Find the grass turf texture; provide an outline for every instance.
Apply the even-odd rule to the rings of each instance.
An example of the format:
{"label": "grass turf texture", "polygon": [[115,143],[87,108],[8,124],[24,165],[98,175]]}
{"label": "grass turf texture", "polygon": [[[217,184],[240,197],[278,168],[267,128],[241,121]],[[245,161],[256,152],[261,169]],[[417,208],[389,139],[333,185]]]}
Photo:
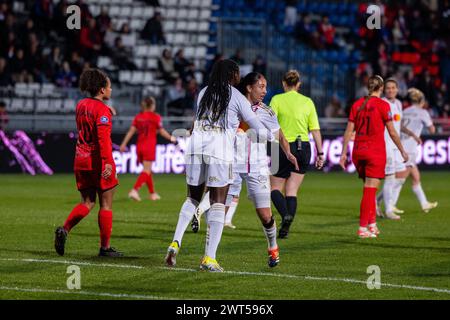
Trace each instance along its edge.
{"label": "grass turf texture", "polygon": [[[255,272],[251,275],[234,273],[216,274],[197,272],[204,251],[205,233],[204,220],[197,235],[187,230],[175,270],[164,269],[163,259],[174,232],[180,207],[185,198],[185,176],[155,176],[156,187],[163,199],[156,202],[147,200],[137,203],[127,199],[127,193],[137,178],[131,175],[121,176],[115,199],[112,245],[126,253],[122,259],[104,259],[97,257],[99,238],[97,219],[98,206],[69,234],[65,257],[58,257],[53,248],[54,229],[63,222],[79,198],[72,175],[38,176],[2,175],[0,179],[1,222],[0,227],[0,299],[91,299],[138,298],[138,296],[184,299],[450,299],[450,293],[450,227],[449,172],[423,173],[422,183],[430,201],[439,201],[439,207],[428,214],[422,213],[408,181],[405,185],[398,206],[406,211],[401,221],[378,220],[382,233],[378,239],[357,239],[356,234],[362,185],[355,175],[310,173],[306,177],[299,199],[299,209],[288,239],[279,240],[281,259],[280,265],[273,269],[267,267],[266,243],[261,225],[250,202],[246,198],[245,187],[233,222],[237,226],[237,230],[225,229],[218,253],[218,261],[227,271]],[[367,268],[370,264],[380,266],[382,283],[447,289],[447,293],[381,286],[380,290],[369,290],[364,282],[368,279]],[[67,289],[67,268],[71,263],[53,263],[67,260],[95,265],[81,265],[81,290],[88,295],[77,294]],[[304,276],[360,280],[362,283],[306,278]],[[143,268],[130,268],[100,267],[102,263],[141,266]],[[12,288],[50,291],[61,290],[70,293],[50,292],[25,292],[10,290]],[[121,294],[126,296],[95,295],[96,293]],[[297,277],[276,277],[269,274],[292,275]],[[146,197],[145,185],[141,190],[141,196]],[[274,210],[275,219],[280,223],[279,214]],[[38,263],[20,259],[39,259]]]}

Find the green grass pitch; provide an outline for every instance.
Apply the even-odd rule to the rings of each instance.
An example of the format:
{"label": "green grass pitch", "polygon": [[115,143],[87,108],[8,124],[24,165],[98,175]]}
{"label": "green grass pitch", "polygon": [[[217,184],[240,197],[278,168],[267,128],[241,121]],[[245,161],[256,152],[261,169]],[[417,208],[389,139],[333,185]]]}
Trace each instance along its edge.
{"label": "green grass pitch", "polygon": [[[149,299],[153,298],[174,299],[450,299],[450,209],[449,190],[450,172],[423,172],[422,183],[430,201],[439,201],[439,207],[428,214],[422,213],[410,187],[410,180],[404,187],[398,206],[406,211],[401,221],[378,220],[382,235],[377,239],[357,239],[356,234],[362,185],[355,175],[311,173],[307,175],[299,196],[299,208],[289,239],[279,240],[281,263],[272,270],[267,265],[266,242],[258,219],[244,189],[234,220],[237,230],[225,229],[218,253],[218,260],[227,272],[222,274],[197,272],[204,249],[205,231],[204,222],[198,235],[187,230],[176,269],[169,270],[164,267],[163,259],[174,232],[180,207],[186,196],[184,175],[155,175],[155,184],[163,200],[154,203],[148,200],[138,203],[127,200],[127,193],[137,177],[130,175],[121,176],[115,198],[112,244],[127,255],[120,259],[97,258],[99,238],[97,219],[97,208],[70,233],[64,257],[58,257],[53,248],[53,233],[56,226],[61,225],[79,198],[72,175],[38,176],[0,175],[0,299]],[[69,290],[66,286],[68,265],[79,265],[81,272],[81,290]],[[367,268],[372,265],[380,266],[381,289],[369,290],[366,284],[368,277]],[[280,222],[278,213],[274,210],[275,219]],[[141,197],[146,193],[145,187],[141,191]]]}

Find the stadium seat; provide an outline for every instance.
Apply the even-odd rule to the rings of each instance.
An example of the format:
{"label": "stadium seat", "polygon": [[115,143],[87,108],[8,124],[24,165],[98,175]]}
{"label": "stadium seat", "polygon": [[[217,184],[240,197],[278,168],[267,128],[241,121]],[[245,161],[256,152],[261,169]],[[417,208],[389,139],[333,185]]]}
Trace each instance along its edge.
{"label": "stadium seat", "polygon": [[146,84],[151,84],[153,82],[154,78],[153,74],[149,72],[145,72],[144,75],[143,83]]}
{"label": "stadium seat", "polygon": [[125,18],[129,18],[131,17],[131,13],[132,9],[130,6],[122,6],[120,10],[120,16]]}
{"label": "stadium seat", "polygon": [[125,83],[129,83],[131,80],[131,72],[126,70],[123,70],[119,72],[119,81]]}
{"label": "stadium seat", "polygon": [[152,59],[150,58],[146,60],[147,64],[147,68],[150,69],[157,69],[157,67],[158,63],[156,59]]}
{"label": "stadium seat", "polygon": [[141,71],[133,71],[132,74],[131,78],[130,83],[134,85],[142,85],[144,82],[144,73]]}

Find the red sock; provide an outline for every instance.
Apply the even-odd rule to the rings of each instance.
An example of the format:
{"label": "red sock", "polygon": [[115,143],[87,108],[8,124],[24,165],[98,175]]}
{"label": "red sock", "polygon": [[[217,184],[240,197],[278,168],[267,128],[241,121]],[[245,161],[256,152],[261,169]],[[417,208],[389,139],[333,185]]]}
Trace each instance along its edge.
{"label": "red sock", "polygon": [[77,204],[79,205],[75,206],[66,220],[64,224],[64,229],[68,232],[86,216],[88,215],[90,211],[88,207],[87,207],[83,204]]}
{"label": "red sock", "polygon": [[112,212],[113,211],[109,210],[100,209],[98,216],[98,222],[100,230],[101,247],[105,248],[109,248],[110,246],[110,239],[112,231]]}
{"label": "red sock", "polygon": [[149,174],[147,179],[146,182],[146,183],[148,187],[149,193],[154,193],[155,191],[154,192],[154,187],[153,183],[152,174]]}
{"label": "red sock", "polygon": [[375,213],[375,208],[373,208],[376,200],[375,198],[377,189],[375,188],[364,187],[363,196],[361,201],[360,212],[360,227],[367,227],[368,224],[371,219],[372,212],[372,210],[374,215]]}
{"label": "red sock", "polygon": [[371,199],[369,203],[369,217],[368,221],[369,225],[371,224],[375,224],[376,222],[376,196],[377,188],[368,188],[370,193],[370,199]]}
{"label": "red sock", "polygon": [[146,183],[148,178],[148,174],[147,173],[143,171],[139,176],[134,186],[134,188],[135,190],[139,190],[144,183]]}

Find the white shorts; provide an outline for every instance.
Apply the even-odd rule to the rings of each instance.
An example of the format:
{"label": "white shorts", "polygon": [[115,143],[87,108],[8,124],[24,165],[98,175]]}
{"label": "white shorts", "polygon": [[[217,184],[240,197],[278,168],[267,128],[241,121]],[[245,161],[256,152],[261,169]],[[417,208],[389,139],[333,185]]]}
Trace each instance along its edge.
{"label": "white shorts", "polygon": [[386,153],[387,157],[385,172],[386,175],[392,175],[396,173],[396,172],[400,172],[405,171],[406,167],[400,152],[397,148],[388,147],[387,145],[386,149]]}
{"label": "white shorts", "polygon": [[407,167],[412,167],[416,166],[417,150],[417,143],[411,143],[407,142],[403,144],[405,150],[408,155],[409,158],[405,165]]}
{"label": "white shorts", "polygon": [[205,183],[207,187],[223,187],[233,183],[232,162],[228,163],[222,160],[200,155],[191,155],[187,156],[186,167],[186,180],[188,185],[194,186],[198,186]]}
{"label": "white shorts", "polygon": [[264,175],[257,173],[235,173],[235,178],[228,192],[228,195],[235,197],[239,196],[242,186],[242,180],[246,181],[248,197],[254,204],[256,208],[266,208],[270,207],[270,195],[271,191],[270,180],[269,175]]}

